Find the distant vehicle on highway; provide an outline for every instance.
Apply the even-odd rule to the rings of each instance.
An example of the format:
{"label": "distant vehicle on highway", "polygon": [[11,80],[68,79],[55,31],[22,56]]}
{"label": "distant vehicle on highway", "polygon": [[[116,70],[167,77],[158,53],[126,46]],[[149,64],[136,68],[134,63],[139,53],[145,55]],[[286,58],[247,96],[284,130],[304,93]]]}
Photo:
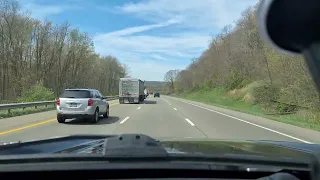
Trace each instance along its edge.
{"label": "distant vehicle on highway", "polygon": [[157,93],[154,93],[154,97],[160,97],[160,93],[159,92],[155,92]]}
{"label": "distant vehicle on highway", "polygon": [[75,118],[84,118],[90,120],[90,122],[94,123],[98,122],[100,114],[104,117],[108,118],[109,114],[109,104],[105,98],[101,94],[98,90],[94,89],[65,89],[58,99],[56,103],[57,115],[57,119],[59,123],[64,123],[66,119]]}
{"label": "distant vehicle on highway", "polygon": [[148,90],[146,89],[144,89],[144,98],[145,100],[148,96]]}
{"label": "distant vehicle on highway", "polygon": [[120,78],[119,87],[119,102],[120,104],[129,103],[139,103],[145,100],[145,94],[144,90],[145,90],[144,86],[144,82],[139,79],[131,78]]}

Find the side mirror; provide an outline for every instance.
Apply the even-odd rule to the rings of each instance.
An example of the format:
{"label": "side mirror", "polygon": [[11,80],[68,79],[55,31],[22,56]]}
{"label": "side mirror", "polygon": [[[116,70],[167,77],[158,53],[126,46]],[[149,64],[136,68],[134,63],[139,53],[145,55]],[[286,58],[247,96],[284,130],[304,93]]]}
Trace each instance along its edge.
{"label": "side mirror", "polygon": [[320,90],[320,0],[309,0],[305,1],[297,0],[262,0],[259,6],[257,16],[259,31],[262,38],[273,47],[280,52],[290,54],[299,54],[304,56],[315,84],[316,84]]}

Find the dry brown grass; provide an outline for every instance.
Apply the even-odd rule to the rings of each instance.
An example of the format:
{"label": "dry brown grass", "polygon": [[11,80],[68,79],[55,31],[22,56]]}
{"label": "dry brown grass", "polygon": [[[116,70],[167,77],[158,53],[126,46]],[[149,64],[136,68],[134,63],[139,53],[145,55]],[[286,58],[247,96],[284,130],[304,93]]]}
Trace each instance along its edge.
{"label": "dry brown grass", "polygon": [[249,86],[246,86],[246,87],[238,89],[235,89],[227,92],[225,95],[233,98],[234,99],[240,100],[243,101],[247,103],[254,103],[255,101],[254,97],[251,94],[249,90]]}
{"label": "dry brown grass", "polygon": [[317,112],[309,110],[300,110],[296,112],[296,115],[300,117],[304,120],[309,120],[310,122],[310,120],[315,123],[320,123],[320,112]]}

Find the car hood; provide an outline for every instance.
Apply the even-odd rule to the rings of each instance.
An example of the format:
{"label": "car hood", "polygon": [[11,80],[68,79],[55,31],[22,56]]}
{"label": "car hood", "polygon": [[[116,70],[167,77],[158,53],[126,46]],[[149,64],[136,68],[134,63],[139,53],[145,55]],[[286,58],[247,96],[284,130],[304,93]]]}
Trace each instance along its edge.
{"label": "car hood", "polygon": [[[272,157],[279,157],[292,159],[295,158],[313,158],[312,154],[316,152],[320,152],[320,146],[317,144],[311,144],[291,142],[271,141],[234,141],[226,140],[204,139],[188,139],[182,138],[180,139],[168,139],[159,141],[159,143],[166,151],[170,155],[197,155],[201,156],[206,155],[206,156],[215,155],[230,155],[235,156],[240,155]],[[17,155],[40,154],[102,154],[104,142],[106,138],[115,136],[73,135],[74,136],[57,137],[48,139],[24,142],[17,142],[3,143],[0,147],[0,155]]]}
{"label": "car hood", "polygon": [[161,140],[161,144],[166,148],[167,152],[171,153],[190,154],[196,155],[217,156],[221,155],[236,156],[241,156],[248,155],[246,156],[275,157],[280,157],[290,159],[295,159],[299,158],[304,159],[313,157],[312,154],[320,150],[319,145],[298,143],[285,142],[273,141],[241,141],[219,140],[204,140],[196,139],[192,140],[180,139],[176,139],[178,140],[162,141]]}

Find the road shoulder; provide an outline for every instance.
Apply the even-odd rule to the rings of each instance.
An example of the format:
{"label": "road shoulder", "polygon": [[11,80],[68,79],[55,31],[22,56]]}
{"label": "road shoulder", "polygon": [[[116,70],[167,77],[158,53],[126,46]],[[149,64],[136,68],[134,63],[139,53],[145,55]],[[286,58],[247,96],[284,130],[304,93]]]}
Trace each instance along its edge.
{"label": "road shoulder", "polygon": [[200,107],[206,108],[234,117],[253,123],[263,127],[268,128],[275,131],[290,135],[294,137],[298,137],[301,139],[315,143],[320,143],[320,132],[288,124],[272,120],[257,116],[227,109],[210,105],[200,102],[193,101],[175,97],[168,96],[168,98],[187,103],[196,105],[195,108],[200,108],[198,107],[197,106],[202,106]]}

